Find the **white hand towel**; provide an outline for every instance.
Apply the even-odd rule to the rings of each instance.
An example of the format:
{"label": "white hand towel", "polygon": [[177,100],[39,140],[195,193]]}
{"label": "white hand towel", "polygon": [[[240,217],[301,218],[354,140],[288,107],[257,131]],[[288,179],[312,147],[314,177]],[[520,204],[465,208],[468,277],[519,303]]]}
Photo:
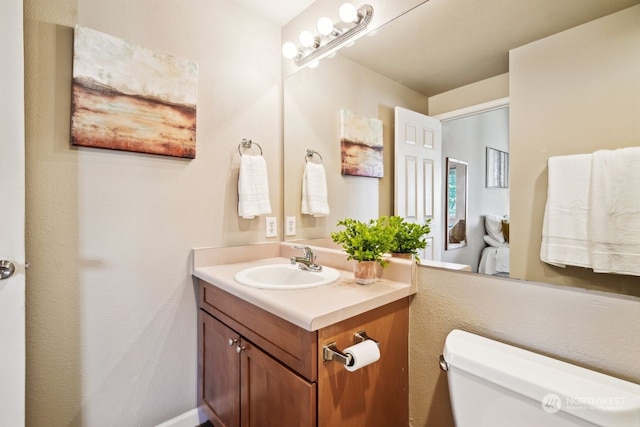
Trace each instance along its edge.
{"label": "white hand towel", "polygon": [[307,162],[305,168],[303,175],[302,190],[302,197],[301,210],[302,214],[308,214],[318,217],[328,215],[330,212],[328,201],[328,196],[325,172],[324,165],[315,163]]}
{"label": "white hand towel", "polygon": [[548,184],[547,201],[544,214],[540,258],[543,262],[562,267],[569,265],[584,267],[591,267],[591,246],[589,230],[590,206],[591,154],[580,154],[548,158]]}
{"label": "white hand towel", "polygon": [[266,163],[262,156],[241,155],[238,185],[238,193],[239,197],[238,208],[238,215],[246,219],[251,219],[258,215],[271,213],[267,172]]}
{"label": "white hand towel", "polygon": [[590,228],[593,246],[592,258],[594,271],[640,276],[640,146],[614,150],[601,150],[593,153],[591,195],[592,211]]}

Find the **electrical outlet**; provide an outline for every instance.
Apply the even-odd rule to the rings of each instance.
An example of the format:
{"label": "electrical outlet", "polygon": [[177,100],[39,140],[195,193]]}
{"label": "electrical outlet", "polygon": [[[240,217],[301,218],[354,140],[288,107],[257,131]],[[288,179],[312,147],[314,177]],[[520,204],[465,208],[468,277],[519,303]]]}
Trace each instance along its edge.
{"label": "electrical outlet", "polygon": [[288,236],[294,236],[296,233],[296,217],[294,216],[287,216],[285,222],[285,235]]}
{"label": "electrical outlet", "polygon": [[266,232],[265,236],[268,237],[277,237],[277,218],[275,217],[266,217]]}

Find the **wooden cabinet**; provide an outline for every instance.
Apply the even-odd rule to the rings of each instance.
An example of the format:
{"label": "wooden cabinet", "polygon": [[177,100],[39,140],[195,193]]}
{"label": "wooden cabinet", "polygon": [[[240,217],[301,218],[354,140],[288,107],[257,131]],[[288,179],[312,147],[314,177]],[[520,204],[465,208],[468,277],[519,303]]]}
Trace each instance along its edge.
{"label": "wooden cabinet", "polygon": [[[199,340],[199,404],[216,427],[312,426],[408,426],[408,297],[316,331],[307,331],[205,282],[200,280]],[[355,343],[354,333],[365,329],[368,335],[380,341],[380,360],[357,371],[349,372],[336,361],[323,361],[322,346],[335,341],[341,350]]]}
{"label": "wooden cabinet", "polygon": [[290,370],[250,343],[246,342],[242,344],[244,349],[241,353],[241,426],[245,427],[274,426],[316,426],[316,383],[310,382]]}
{"label": "wooden cabinet", "polygon": [[318,384],[318,427],[346,426],[353,427],[391,426],[396,427],[407,426],[409,417],[408,392],[408,297],[324,328],[319,331],[319,342],[326,343],[336,342],[338,348],[343,349],[354,344],[354,333],[364,330],[370,337],[379,341],[380,358],[377,362],[352,372],[347,371],[341,364],[331,361],[323,362],[321,354]]}
{"label": "wooden cabinet", "polygon": [[[207,380],[202,383],[200,396],[203,402],[210,411],[207,415],[216,425],[228,427],[239,426],[240,418],[240,362],[236,348],[240,343],[240,337],[237,333],[206,313],[200,311],[200,337],[199,341],[200,349],[199,353],[201,358],[199,365],[201,377]],[[210,378],[215,378],[215,381],[209,381]]]}
{"label": "wooden cabinet", "polygon": [[308,381],[286,368],[250,342],[209,314],[200,310],[201,352],[201,398],[207,414],[214,425],[229,427],[244,426],[314,426],[316,418],[316,384]]}

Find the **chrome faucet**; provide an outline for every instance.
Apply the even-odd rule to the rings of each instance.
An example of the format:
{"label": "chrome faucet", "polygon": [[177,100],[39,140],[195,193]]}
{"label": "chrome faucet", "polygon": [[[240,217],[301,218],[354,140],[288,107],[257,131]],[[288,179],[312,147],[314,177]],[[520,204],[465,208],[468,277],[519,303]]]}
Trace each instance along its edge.
{"label": "chrome faucet", "polygon": [[306,246],[297,246],[297,245],[293,248],[300,249],[304,249],[305,257],[291,257],[290,261],[292,265],[298,264],[298,268],[303,270],[316,271],[322,271],[322,266],[315,264],[316,257],[310,247]]}

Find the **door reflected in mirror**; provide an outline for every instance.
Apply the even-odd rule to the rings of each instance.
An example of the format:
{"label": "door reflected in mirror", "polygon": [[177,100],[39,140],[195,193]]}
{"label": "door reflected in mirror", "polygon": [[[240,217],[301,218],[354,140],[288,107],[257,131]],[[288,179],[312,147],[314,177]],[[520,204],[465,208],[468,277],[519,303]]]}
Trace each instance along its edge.
{"label": "door reflected in mirror", "polygon": [[467,170],[468,164],[463,161],[447,157],[446,162],[447,177],[446,194],[447,207],[445,249],[450,250],[467,246],[467,235],[466,231],[467,211]]}

